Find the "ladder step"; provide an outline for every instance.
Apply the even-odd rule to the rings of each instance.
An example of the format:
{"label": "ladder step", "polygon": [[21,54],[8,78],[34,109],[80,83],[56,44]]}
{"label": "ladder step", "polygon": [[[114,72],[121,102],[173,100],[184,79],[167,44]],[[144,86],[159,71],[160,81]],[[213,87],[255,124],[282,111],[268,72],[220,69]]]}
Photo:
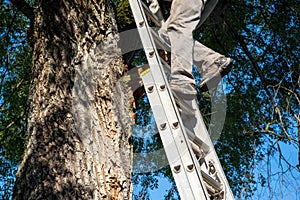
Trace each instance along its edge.
{"label": "ladder step", "polygon": [[160,58],[162,64],[165,71],[166,72],[169,74],[171,73],[171,67],[170,66],[164,59]]}
{"label": "ladder step", "polygon": [[[157,32],[151,28],[150,27],[150,31],[153,36],[156,43],[160,48],[167,51],[171,51],[171,49],[170,45],[165,42],[159,37]],[[151,12],[147,5],[143,2],[141,2],[146,15],[155,23],[157,27],[160,27],[161,25],[161,21],[163,21],[163,19],[159,19],[159,17],[158,17]]]}
{"label": "ladder step", "polygon": [[[209,153],[210,149],[210,147],[202,140],[194,134],[194,133],[187,129],[185,129],[192,146],[193,150],[198,152],[198,155],[202,154],[201,153],[200,149],[202,149],[205,154]],[[196,149],[201,148],[198,150]]]}
{"label": "ladder step", "polygon": [[156,31],[151,28],[150,27],[150,31],[156,44],[159,48],[157,49],[164,49],[162,50],[169,51],[170,53],[171,49],[170,45],[161,39]]}
{"label": "ladder step", "polygon": [[160,27],[161,25],[161,21],[157,16],[153,14],[147,5],[143,2],[141,2],[145,13],[150,20],[155,23],[156,26]]}
{"label": "ladder step", "polygon": [[201,174],[203,178],[204,181],[215,190],[217,191],[221,191],[223,189],[223,185],[219,182],[217,181],[209,175],[203,171],[201,169]]}
{"label": "ladder step", "polygon": [[196,112],[191,109],[185,104],[178,100],[178,98],[176,98],[176,96],[173,92],[173,96],[175,97],[175,101],[178,108],[179,108],[180,112],[184,112],[188,114],[192,115]]}

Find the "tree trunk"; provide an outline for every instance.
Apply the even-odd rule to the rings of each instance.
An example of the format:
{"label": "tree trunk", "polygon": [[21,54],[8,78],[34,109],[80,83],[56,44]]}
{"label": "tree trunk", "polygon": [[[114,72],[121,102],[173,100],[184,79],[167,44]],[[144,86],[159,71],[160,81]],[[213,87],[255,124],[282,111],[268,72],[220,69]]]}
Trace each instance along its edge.
{"label": "tree trunk", "polygon": [[31,105],[28,126],[28,143],[23,160],[19,167],[14,192],[13,199],[77,199],[131,199],[131,147],[130,143],[131,131],[130,110],[128,90],[119,79],[122,74],[123,66],[119,49],[117,45],[118,35],[111,6],[107,1],[90,0],[80,1],[62,0],[58,1],[46,0],[37,0],[35,6],[34,27],[33,31],[34,45],[33,66],[32,70],[33,78],[30,97]]}

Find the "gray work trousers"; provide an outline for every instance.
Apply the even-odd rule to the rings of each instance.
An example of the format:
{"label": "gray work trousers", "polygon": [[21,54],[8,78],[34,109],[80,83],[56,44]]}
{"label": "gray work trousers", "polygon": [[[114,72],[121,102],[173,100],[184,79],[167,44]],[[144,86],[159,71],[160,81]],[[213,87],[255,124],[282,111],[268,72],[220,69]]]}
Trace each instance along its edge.
{"label": "gray work trousers", "polygon": [[192,72],[192,65],[194,64],[198,67],[200,71],[205,71],[222,55],[205,46],[199,42],[194,40],[193,36],[193,32],[200,24],[202,11],[204,10],[203,0],[173,0],[169,17],[165,23],[163,23],[159,33],[160,37],[170,44],[171,48],[171,66],[170,85],[174,95],[181,103],[181,115],[185,128],[195,134],[201,132],[202,120],[196,117],[199,113],[199,109],[196,100],[196,91],[192,86],[195,82]]}
{"label": "gray work trousers", "polygon": [[170,15],[166,22],[164,23],[159,31],[160,36],[171,46],[171,71],[170,82],[178,85],[187,84],[195,84],[194,78],[192,74],[192,65],[195,64],[200,71],[205,71],[209,66],[213,64],[216,59],[222,56],[222,55],[205,46],[193,38],[193,32],[197,27],[201,19],[201,13],[205,6],[202,0],[173,0],[171,8]]}

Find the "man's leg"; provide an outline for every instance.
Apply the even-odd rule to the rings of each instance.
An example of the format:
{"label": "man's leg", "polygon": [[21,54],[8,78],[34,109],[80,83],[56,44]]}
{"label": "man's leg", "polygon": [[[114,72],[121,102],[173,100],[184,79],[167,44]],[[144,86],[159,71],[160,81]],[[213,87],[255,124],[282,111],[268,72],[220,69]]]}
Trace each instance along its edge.
{"label": "man's leg", "polygon": [[202,0],[173,0],[169,18],[166,22],[167,33],[171,48],[171,65],[170,86],[173,92],[175,98],[177,99],[182,110],[181,115],[185,127],[193,133],[196,126],[197,120],[195,117],[197,109],[193,103],[196,97],[196,91],[194,87],[195,83],[194,78],[192,74],[193,56],[194,40],[193,35],[193,31],[199,22],[201,13]]}
{"label": "man's leg", "polygon": [[197,67],[200,72],[203,72],[207,70],[214,62],[214,61],[223,56],[220,53],[216,52],[202,44],[196,40],[195,42],[194,49],[194,54],[193,59],[194,63]]}
{"label": "man's leg", "polygon": [[231,69],[232,64],[231,63],[231,59],[224,56],[214,51],[200,43],[201,42],[196,41],[195,43],[194,50],[194,63],[202,74],[202,80],[198,86],[199,89],[204,92],[212,88],[216,88],[220,80],[221,80],[223,76],[227,75]]}
{"label": "man's leg", "polygon": [[173,0],[171,8],[170,15],[166,22],[167,32],[169,39],[171,47],[171,72],[170,81],[171,85],[174,84],[194,84],[195,82],[192,74],[193,54],[194,42],[193,35],[193,31],[199,22],[201,14],[201,9],[203,5],[202,0]]}
{"label": "man's leg", "polygon": [[[193,57],[193,62],[201,73],[202,75],[202,80],[200,84],[199,85],[200,90],[205,91],[216,86],[223,76],[227,74],[230,70],[231,66],[230,65],[231,60],[230,59],[225,57],[221,54],[217,52],[216,52],[202,44],[198,41],[197,40],[194,42]],[[159,33],[160,37],[167,43],[170,45],[170,40],[169,35],[167,31],[168,19],[167,22],[163,23],[161,29],[160,27]],[[190,59],[188,55],[185,55],[186,59]],[[190,75],[191,72],[186,73]]]}

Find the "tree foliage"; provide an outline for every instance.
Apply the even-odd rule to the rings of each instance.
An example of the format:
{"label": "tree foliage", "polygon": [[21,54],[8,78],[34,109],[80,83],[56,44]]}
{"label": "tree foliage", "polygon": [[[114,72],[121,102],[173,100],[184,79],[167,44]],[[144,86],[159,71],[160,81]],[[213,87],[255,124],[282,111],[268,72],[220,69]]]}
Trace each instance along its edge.
{"label": "tree foliage", "polygon": [[[300,120],[299,100],[300,86],[300,68],[298,60],[299,54],[299,5],[295,0],[285,1],[261,1],[257,0],[249,1],[221,1],[213,13],[203,26],[196,32],[195,37],[203,43],[213,49],[234,59],[234,68],[224,81],[226,83],[227,115],[221,137],[215,145],[236,197],[243,198],[251,197],[258,187],[264,187],[273,188],[270,176],[274,173],[255,172],[255,168],[261,163],[267,163],[267,168],[271,165],[269,161],[278,156],[280,160],[274,164],[280,166],[281,170],[275,172],[288,179],[294,176],[299,177],[299,157],[295,155],[291,162],[282,152],[281,144],[286,143],[293,152],[299,151]],[[211,118],[210,93],[199,94],[199,103],[208,125]],[[280,190],[286,186],[281,181]],[[297,184],[297,177],[291,181]],[[268,193],[275,193],[274,189]],[[199,74],[194,75],[198,79]],[[285,176],[286,171],[290,171]]]}
{"label": "tree foliage", "polygon": [[[288,161],[282,153],[279,144],[286,143],[295,152],[299,151],[300,120],[299,100],[300,86],[300,66],[298,61],[299,53],[299,6],[296,1],[248,1],[244,2],[236,1],[227,2],[221,1],[216,11],[205,25],[201,39],[222,52],[226,49],[227,54],[234,59],[234,69],[227,79],[227,115],[222,137],[217,146],[222,161],[237,195],[242,196],[251,195],[256,188],[257,180],[264,185],[267,178],[262,175],[254,178],[253,170],[258,163],[272,155],[278,155],[285,163],[285,167],[280,171],[281,175],[286,170],[297,174],[300,158],[295,156],[293,160],[298,159],[298,163]],[[248,191],[246,195],[241,192]]]}
{"label": "tree foliage", "polygon": [[0,116],[0,188],[0,199],[7,199],[12,188],[17,164],[20,160],[23,153],[26,129],[27,101],[29,88],[30,76],[31,50],[26,37],[29,22],[28,19],[7,1],[0,1],[0,11],[0,65],[0,107],[1,111]]}

